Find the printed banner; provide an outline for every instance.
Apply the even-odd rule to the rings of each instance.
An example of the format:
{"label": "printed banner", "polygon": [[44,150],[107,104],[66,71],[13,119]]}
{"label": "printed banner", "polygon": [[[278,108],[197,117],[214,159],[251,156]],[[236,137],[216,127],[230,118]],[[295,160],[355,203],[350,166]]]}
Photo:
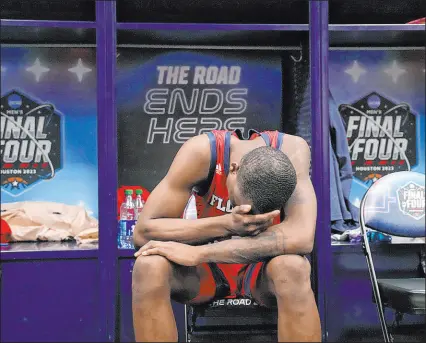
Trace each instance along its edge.
{"label": "printed banner", "polygon": [[422,219],[425,215],[425,187],[421,186],[414,182],[411,181],[406,184],[400,187],[397,192],[397,197],[399,209],[404,215],[409,216],[414,219],[418,220]]}
{"label": "printed banner", "polygon": [[361,200],[366,191],[377,179],[390,173],[410,170],[425,173],[425,73],[425,50],[404,50],[330,50],[330,90],[344,124],[346,131],[343,135],[347,141],[354,178],[352,185],[350,200],[354,205],[359,206]]}
{"label": "printed banner", "polygon": [[1,188],[2,204],[15,203],[15,207],[30,202],[42,202],[84,207],[88,214],[97,218],[98,213],[97,138],[96,86],[95,49],[88,48],[54,47],[1,47],[1,133],[0,137],[1,157]]}
{"label": "printed banner", "polygon": [[261,130],[281,129],[282,91],[282,81],[281,60],[278,54],[251,52],[238,53],[222,51],[190,51],[150,50],[131,48],[123,48],[118,50],[117,65],[117,90],[119,125],[119,185],[139,185],[151,191],[165,175],[176,153],[184,142],[193,136],[213,130],[229,130],[240,129],[247,134],[249,128]]}
{"label": "printed banner", "polygon": [[18,196],[28,188],[44,180],[53,179],[62,166],[62,145],[63,131],[61,115],[52,104],[32,99],[21,91],[12,90],[1,97],[1,129],[2,165],[1,182],[3,190],[13,196]]}

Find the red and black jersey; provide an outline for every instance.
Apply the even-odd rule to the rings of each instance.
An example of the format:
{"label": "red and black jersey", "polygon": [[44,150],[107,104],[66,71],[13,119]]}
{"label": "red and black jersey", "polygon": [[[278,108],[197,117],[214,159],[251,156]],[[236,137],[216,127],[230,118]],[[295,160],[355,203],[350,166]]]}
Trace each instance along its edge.
{"label": "red and black jersey", "polygon": [[[197,214],[197,218],[203,218],[223,215],[232,211],[227,188],[226,181],[230,165],[230,146],[231,136],[233,135],[239,139],[243,139],[241,132],[237,131],[232,132],[228,131],[212,131],[207,134],[210,142],[211,160],[208,178],[194,189],[194,194],[196,202]],[[250,296],[252,290],[255,286],[257,278],[264,263],[260,262],[253,264],[204,264],[204,267],[208,273],[211,272],[211,277],[201,281],[200,292],[199,297],[204,296],[208,298],[214,294],[215,297],[235,298],[238,294],[242,296]],[[269,131],[260,133],[251,130],[249,133],[249,139],[251,140],[261,136],[267,145],[275,148],[280,149],[283,141],[284,134],[276,131]],[[278,216],[273,224],[280,224],[280,219]]]}

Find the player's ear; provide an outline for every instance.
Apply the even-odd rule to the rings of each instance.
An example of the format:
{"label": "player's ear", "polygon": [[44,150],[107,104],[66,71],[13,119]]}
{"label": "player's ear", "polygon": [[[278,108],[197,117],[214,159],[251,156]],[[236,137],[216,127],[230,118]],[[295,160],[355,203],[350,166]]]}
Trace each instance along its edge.
{"label": "player's ear", "polygon": [[232,173],[236,173],[239,169],[239,164],[235,162],[232,162],[230,166],[229,172]]}

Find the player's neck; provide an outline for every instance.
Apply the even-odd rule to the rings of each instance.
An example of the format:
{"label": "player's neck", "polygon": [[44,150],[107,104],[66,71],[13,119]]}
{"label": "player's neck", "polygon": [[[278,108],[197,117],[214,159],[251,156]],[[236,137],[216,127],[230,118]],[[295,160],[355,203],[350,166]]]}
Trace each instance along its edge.
{"label": "player's neck", "polygon": [[243,156],[247,153],[259,147],[264,146],[265,146],[265,143],[263,139],[259,138],[257,138],[253,140],[241,140],[235,137],[231,137],[230,156],[230,158],[231,162],[235,162],[239,163]]}

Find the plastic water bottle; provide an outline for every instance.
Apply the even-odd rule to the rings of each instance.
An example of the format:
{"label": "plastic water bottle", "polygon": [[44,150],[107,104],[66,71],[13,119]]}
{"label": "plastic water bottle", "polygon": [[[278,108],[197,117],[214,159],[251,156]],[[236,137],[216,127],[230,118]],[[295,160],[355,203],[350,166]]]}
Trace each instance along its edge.
{"label": "plastic water bottle", "polygon": [[121,248],[126,248],[126,221],[124,220],[119,220],[118,225],[118,234],[117,239],[118,247]]}
{"label": "plastic water bottle", "polygon": [[125,200],[121,206],[120,211],[120,219],[123,220],[135,220],[135,206],[132,198],[133,192],[133,190],[125,190]]}
{"label": "plastic water bottle", "polygon": [[142,198],[143,191],[141,190],[143,189],[138,189],[134,192],[136,193],[135,208],[136,220],[138,219],[143,208],[145,203],[144,202]]}
{"label": "plastic water bottle", "polygon": [[135,205],[132,198],[133,190],[125,190],[125,200],[120,207],[120,213],[119,232],[118,243],[121,248],[132,248],[133,244],[133,231],[135,216]]}
{"label": "plastic water bottle", "polygon": [[388,243],[392,242],[392,236],[384,234],[383,233],[371,230],[367,232],[367,236],[370,242],[373,243]]}

